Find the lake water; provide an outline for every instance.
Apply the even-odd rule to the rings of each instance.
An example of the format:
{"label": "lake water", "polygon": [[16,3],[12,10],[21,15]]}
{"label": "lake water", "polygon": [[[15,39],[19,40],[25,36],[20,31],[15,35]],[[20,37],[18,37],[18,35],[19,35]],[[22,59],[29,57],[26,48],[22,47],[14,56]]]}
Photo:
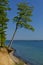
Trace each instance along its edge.
{"label": "lake water", "polygon": [[[15,49],[16,49],[16,55],[17,55],[26,60],[27,61],[28,61],[33,65],[43,65],[43,41],[28,41],[24,40],[26,41],[21,40],[23,41],[19,40],[20,41],[16,40],[18,41],[13,41],[12,47]],[[7,45],[10,41],[6,41]]]}

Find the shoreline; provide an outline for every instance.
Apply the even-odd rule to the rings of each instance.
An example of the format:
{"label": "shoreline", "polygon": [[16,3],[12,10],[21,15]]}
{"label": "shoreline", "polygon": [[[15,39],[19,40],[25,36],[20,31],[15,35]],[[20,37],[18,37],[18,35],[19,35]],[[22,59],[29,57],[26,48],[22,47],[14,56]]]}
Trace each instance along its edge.
{"label": "shoreline", "polygon": [[27,61],[19,56],[18,57],[15,53],[17,52],[14,52],[14,48],[13,50],[10,54],[10,55],[14,62],[15,60],[15,63],[18,63],[20,61],[24,62],[24,65],[33,65],[28,61]]}
{"label": "shoreline", "polygon": [[[15,49],[9,48],[11,49],[8,49],[4,47],[2,48],[1,46],[0,51],[0,61],[1,59],[0,64],[2,65],[13,65],[11,64],[18,65],[34,65],[32,64],[19,56],[15,55],[16,51],[15,53]],[[4,57],[6,60],[4,62]],[[3,63],[2,64],[2,62],[3,62]],[[6,63],[7,63],[8,64],[6,64]]]}

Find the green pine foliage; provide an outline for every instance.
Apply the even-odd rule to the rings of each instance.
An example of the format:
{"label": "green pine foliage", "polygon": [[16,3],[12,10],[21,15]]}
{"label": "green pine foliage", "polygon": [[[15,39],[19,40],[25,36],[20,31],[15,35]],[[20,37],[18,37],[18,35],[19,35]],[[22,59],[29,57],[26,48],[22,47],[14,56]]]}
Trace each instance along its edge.
{"label": "green pine foliage", "polygon": [[14,20],[15,23],[16,21],[16,27],[19,27],[17,28],[21,27],[20,28],[23,27],[27,29],[29,29],[33,31],[34,31],[34,27],[33,29],[32,25],[29,24],[29,22],[32,22],[31,16],[32,16],[33,7],[28,5],[27,3],[19,3],[18,5],[18,9],[17,16],[15,16],[13,20]]}
{"label": "green pine foliage", "polygon": [[11,10],[10,9],[8,6],[8,0],[0,0],[0,45],[3,46],[6,38],[6,34],[4,33],[7,31],[5,31],[7,28],[7,23],[9,20],[7,16],[7,10]]}
{"label": "green pine foliage", "polygon": [[[22,28],[23,27],[30,30],[34,31],[34,28],[32,27],[33,26],[28,23],[32,22],[31,16],[32,16],[33,7],[28,5],[27,3],[20,3],[16,6],[18,6],[17,11],[18,9],[17,16],[16,15],[13,19],[14,22],[16,22],[16,28],[11,40],[11,43],[10,44],[12,44],[14,37],[18,28]],[[6,34],[5,34],[7,27],[7,23],[9,20],[7,16],[7,13],[9,9],[10,11],[9,5],[9,1],[7,0],[0,0],[0,45],[3,46],[6,39]],[[11,45],[9,45],[9,46],[10,46]]]}
{"label": "green pine foliage", "polygon": [[14,17],[13,20],[16,24],[16,27],[13,35],[11,39],[11,41],[9,45],[9,47],[11,47],[14,37],[18,28],[22,28],[22,27],[27,29],[30,30],[34,31],[34,27],[33,29],[32,25],[28,24],[33,21],[31,19],[33,8],[33,7],[28,5],[27,3],[19,3],[18,6],[17,11],[18,9],[17,16]]}

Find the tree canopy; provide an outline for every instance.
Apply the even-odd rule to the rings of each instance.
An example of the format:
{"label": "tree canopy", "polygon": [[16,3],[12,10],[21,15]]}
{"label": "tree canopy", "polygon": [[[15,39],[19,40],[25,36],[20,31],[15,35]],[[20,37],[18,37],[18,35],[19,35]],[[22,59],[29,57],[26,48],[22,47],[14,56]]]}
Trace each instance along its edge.
{"label": "tree canopy", "polygon": [[16,22],[16,26],[21,27],[25,27],[23,28],[29,29],[33,31],[34,31],[34,27],[33,29],[32,25],[29,24],[29,22],[32,22],[31,16],[32,16],[33,7],[32,6],[28,6],[28,4],[26,3],[19,3],[18,5],[18,9],[17,16],[14,17],[13,21]]}
{"label": "tree canopy", "polygon": [[[13,20],[16,24],[16,28],[12,37],[11,42],[13,41],[15,34],[18,28],[22,28],[22,27],[27,29],[30,30],[34,31],[34,28],[32,27],[33,26],[28,23],[32,22],[31,16],[32,16],[33,7],[31,5],[30,7],[28,3],[20,3],[16,6],[19,8],[17,8],[18,12],[17,11],[17,16],[14,17]],[[0,42],[1,46],[3,46],[6,39],[6,34],[5,34],[7,27],[7,23],[9,20],[7,16],[7,11],[11,9],[10,7],[9,9],[9,1],[7,0],[0,0]],[[10,42],[10,44],[11,44],[11,43]]]}
{"label": "tree canopy", "polygon": [[17,10],[18,10],[17,14],[13,19],[13,20],[16,24],[16,28],[12,37],[11,41],[9,45],[11,47],[14,37],[18,28],[22,28],[22,27],[27,29],[30,30],[34,31],[34,30],[33,26],[28,23],[32,22],[31,18],[33,9],[33,7],[28,5],[27,3],[19,3],[18,6]]}
{"label": "tree canopy", "polygon": [[0,0],[0,42],[1,46],[3,46],[6,38],[6,34],[4,33],[7,31],[5,31],[7,28],[7,23],[9,20],[7,16],[7,11],[11,9],[8,7],[8,0]]}

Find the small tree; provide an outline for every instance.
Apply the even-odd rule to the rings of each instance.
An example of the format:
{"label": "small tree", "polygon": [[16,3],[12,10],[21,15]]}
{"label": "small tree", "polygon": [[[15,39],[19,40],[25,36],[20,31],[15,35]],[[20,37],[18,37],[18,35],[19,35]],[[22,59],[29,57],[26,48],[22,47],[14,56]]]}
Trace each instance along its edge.
{"label": "small tree", "polygon": [[13,20],[16,24],[16,28],[13,35],[9,45],[9,47],[11,47],[13,40],[17,30],[20,26],[21,29],[23,27],[29,30],[35,31],[34,30],[34,28],[28,23],[32,21],[30,17],[32,16],[33,7],[32,6],[28,6],[28,4],[26,3],[19,3],[18,6],[18,12],[17,13],[18,15],[13,18]]}
{"label": "small tree", "polygon": [[7,16],[7,10],[11,10],[10,9],[8,6],[8,0],[0,0],[0,45],[3,46],[5,42],[6,37],[4,36],[6,36],[5,31],[7,27],[7,23],[9,20]]}

